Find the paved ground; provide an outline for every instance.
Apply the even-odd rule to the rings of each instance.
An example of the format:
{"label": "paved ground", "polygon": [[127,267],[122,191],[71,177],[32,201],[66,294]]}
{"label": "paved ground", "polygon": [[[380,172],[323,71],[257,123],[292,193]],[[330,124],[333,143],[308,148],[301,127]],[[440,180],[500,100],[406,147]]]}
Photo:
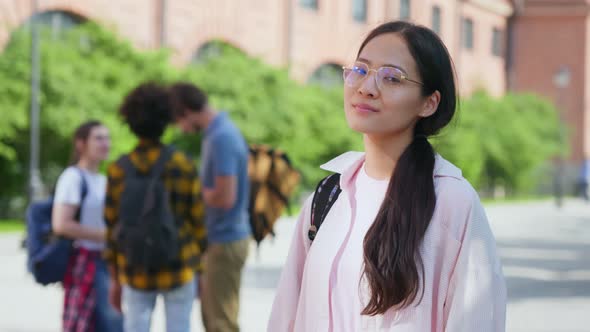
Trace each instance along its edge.
{"label": "paved ground", "polygon": [[[563,210],[558,210],[549,202],[537,203],[490,205],[486,207],[503,258],[504,270],[509,289],[509,299],[507,322],[507,332],[590,332],[590,206],[578,201],[568,201]],[[61,291],[55,287],[44,288],[35,285],[25,271],[25,254],[18,249],[19,236],[13,235],[0,236],[0,332],[39,332],[60,331]],[[243,331],[248,332],[264,331],[280,270],[288,249],[293,222],[285,218],[277,226],[277,238],[262,245],[258,253],[253,247],[243,284],[243,298],[240,319]],[[155,316],[153,331],[163,331],[163,316],[160,302]],[[193,313],[193,331],[201,331],[198,304]]]}

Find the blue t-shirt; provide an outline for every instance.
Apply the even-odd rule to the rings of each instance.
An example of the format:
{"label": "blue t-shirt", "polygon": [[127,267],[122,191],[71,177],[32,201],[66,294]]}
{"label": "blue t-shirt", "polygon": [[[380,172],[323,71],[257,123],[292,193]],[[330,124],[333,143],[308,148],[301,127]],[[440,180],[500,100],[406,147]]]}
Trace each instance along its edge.
{"label": "blue t-shirt", "polygon": [[579,179],[584,183],[589,183],[590,181],[590,159],[585,159],[582,163],[582,165],[580,169]]}
{"label": "blue t-shirt", "polygon": [[237,195],[235,205],[228,210],[206,206],[206,221],[209,243],[226,243],[241,240],[251,235],[248,210],[249,198],[248,161],[249,155],[247,143],[239,130],[231,121],[226,113],[219,113],[206,129],[202,145],[201,169],[200,174],[203,186],[210,189],[214,188],[215,176],[237,176]]}

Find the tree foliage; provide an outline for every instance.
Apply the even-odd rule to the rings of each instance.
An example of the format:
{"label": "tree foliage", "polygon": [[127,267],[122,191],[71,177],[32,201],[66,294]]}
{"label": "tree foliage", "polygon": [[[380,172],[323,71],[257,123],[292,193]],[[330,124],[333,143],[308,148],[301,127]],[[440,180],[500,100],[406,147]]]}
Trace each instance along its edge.
{"label": "tree foliage", "polygon": [[[246,55],[232,47],[220,44],[217,56],[182,68],[172,65],[166,51],[137,51],[132,45],[93,23],[86,23],[56,38],[49,33],[42,33],[41,56],[41,169],[44,182],[50,186],[68,161],[71,148],[71,136],[75,127],[85,120],[100,119],[110,128],[113,141],[112,159],[132,148],[136,142],[117,115],[117,109],[124,95],[139,83],[150,80],[165,83],[181,80],[193,81],[207,92],[214,107],[228,111],[250,143],[265,143],[284,150],[303,174],[305,187],[310,188],[324,174],[317,166],[344,151],[362,149],[361,136],[348,128],[343,113],[341,88],[331,89],[313,85],[303,85],[291,79],[285,69],[278,69]],[[557,113],[551,104],[533,95],[508,95],[497,100],[483,93],[478,93],[463,102],[456,121],[434,141],[442,155],[462,168],[465,175],[478,189],[501,184],[516,193],[534,185],[531,173],[564,148]],[[0,183],[0,202],[8,202],[26,195],[29,138],[28,123],[30,92],[30,40],[28,34],[21,32],[14,35],[9,45],[0,56],[0,117]],[[184,136],[170,128],[164,139],[190,152],[198,159],[199,136]]]}

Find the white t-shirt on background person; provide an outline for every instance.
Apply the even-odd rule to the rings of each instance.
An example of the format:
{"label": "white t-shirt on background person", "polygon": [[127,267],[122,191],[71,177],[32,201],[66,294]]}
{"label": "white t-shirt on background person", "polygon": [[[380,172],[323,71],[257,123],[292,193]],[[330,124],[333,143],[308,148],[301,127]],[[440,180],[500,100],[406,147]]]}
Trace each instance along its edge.
{"label": "white t-shirt on background person", "polygon": [[[98,229],[105,229],[104,210],[106,191],[106,177],[102,174],[90,172],[86,170],[81,171],[75,167],[71,166],[66,169],[60,176],[57,182],[54,198],[54,204],[58,204],[56,203],[80,206],[82,182],[81,172],[86,180],[87,188],[87,193],[83,203],[80,215],[80,223],[85,226]],[[89,250],[104,250],[104,243],[87,240],[76,240],[74,244]]]}

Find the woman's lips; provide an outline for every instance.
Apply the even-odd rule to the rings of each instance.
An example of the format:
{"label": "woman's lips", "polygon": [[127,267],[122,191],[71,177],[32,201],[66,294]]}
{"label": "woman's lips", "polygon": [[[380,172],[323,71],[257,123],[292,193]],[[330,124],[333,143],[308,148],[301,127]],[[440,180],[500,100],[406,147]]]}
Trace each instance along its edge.
{"label": "woman's lips", "polygon": [[361,113],[375,113],[379,112],[377,109],[367,104],[353,104],[354,109],[358,112]]}

